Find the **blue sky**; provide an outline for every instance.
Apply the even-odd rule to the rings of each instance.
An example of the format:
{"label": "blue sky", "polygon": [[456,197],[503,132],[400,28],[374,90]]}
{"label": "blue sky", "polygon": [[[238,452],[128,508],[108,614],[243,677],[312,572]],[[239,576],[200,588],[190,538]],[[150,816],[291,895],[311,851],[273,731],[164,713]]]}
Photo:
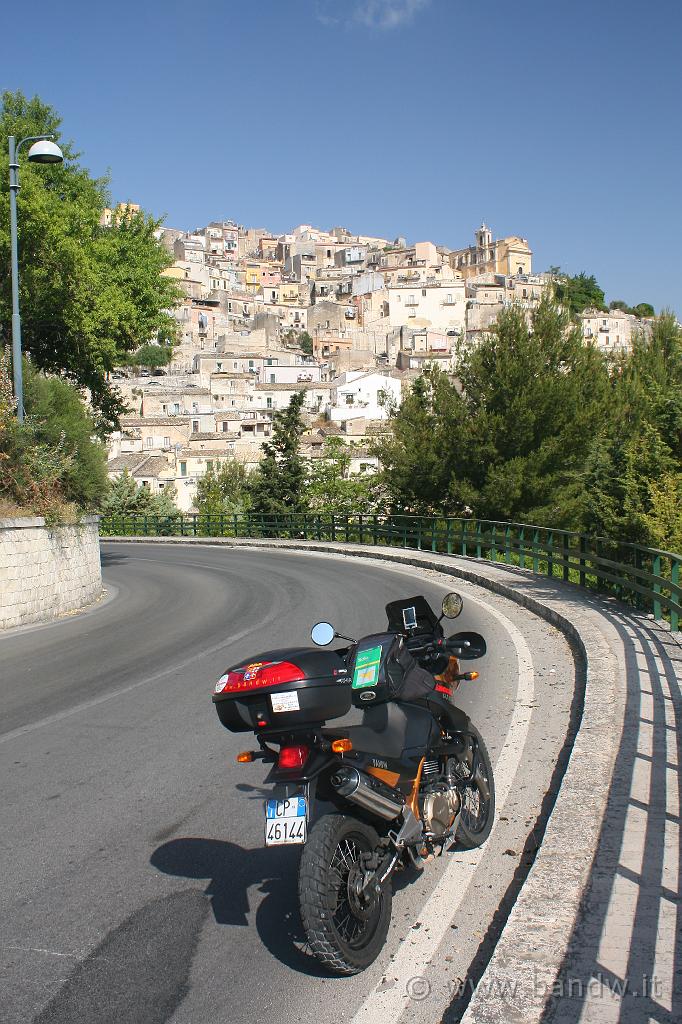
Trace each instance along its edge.
{"label": "blue sky", "polygon": [[339,223],[360,232],[463,247],[483,217],[498,236],[517,233],[530,239],[536,270],[553,265],[594,273],[609,297],[673,307],[682,315],[681,202],[681,9],[674,0],[539,2],[436,0],[216,0],[199,4],[120,0],[115,4],[70,0],[57,4],[33,0],[4,15],[0,55],[3,87],[38,94],[62,113],[65,135],[74,140],[93,174],[110,170],[114,199],[136,201],[174,227],[191,228],[222,217],[280,232],[304,221],[326,228]]}

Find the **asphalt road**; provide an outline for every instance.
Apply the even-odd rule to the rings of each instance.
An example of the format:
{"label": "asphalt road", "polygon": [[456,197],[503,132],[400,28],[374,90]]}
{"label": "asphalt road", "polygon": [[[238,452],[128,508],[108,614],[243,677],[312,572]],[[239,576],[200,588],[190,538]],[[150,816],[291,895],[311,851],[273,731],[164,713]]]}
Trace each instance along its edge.
{"label": "asphalt road", "polygon": [[322,617],[356,637],[385,627],[385,601],[422,592],[437,606],[447,588],[435,574],[327,556],[241,549],[104,543],[103,565],[109,600],[95,610],[50,625],[11,632],[0,637],[0,1020],[9,1024],[197,1024],[337,1020],[439,1020],[474,960],[516,869],[565,736],[573,688],[574,658],[560,634],[505,599],[459,584],[466,606],[456,628],[482,631],[490,647],[478,681],[460,689],[461,703],[484,734],[500,776],[499,821],[485,849],[472,855],[450,850],[419,876],[402,877],[395,891],[393,921],[384,955],[365,974],[351,978],[329,978],[305,952],[296,901],[297,848],[262,848],[263,765],[236,766],[234,756],[249,740],[222,729],[209,699],[213,684],[227,665],[259,650],[308,642],[310,625]]}

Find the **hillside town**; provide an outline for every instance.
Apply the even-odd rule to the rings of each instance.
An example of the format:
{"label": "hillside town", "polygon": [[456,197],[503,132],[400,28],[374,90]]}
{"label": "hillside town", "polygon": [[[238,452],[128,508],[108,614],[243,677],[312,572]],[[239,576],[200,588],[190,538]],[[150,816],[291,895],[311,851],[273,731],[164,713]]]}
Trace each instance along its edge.
{"label": "hillside town", "polygon": [[[409,245],[403,237],[394,240],[354,234],[339,226],[325,232],[304,223],[283,236],[228,221],[216,221],[192,232],[163,227],[156,233],[173,261],[164,274],[176,280],[183,296],[173,315],[177,322],[177,340],[169,366],[132,373],[126,368],[112,375],[128,410],[109,442],[108,476],[112,481],[125,472],[156,495],[167,489],[182,512],[194,510],[198,478],[232,458],[252,469],[261,459],[262,445],[272,434],[272,416],[302,389],[306,427],[301,450],[308,459],[320,458],[326,438],[337,435],[349,448],[351,473],[374,473],[378,463],[371,444],[387,427],[387,419],[426,364],[434,364],[451,374],[461,345],[475,345],[505,307],[514,302],[531,314],[553,279],[549,273],[533,273],[530,243],[519,235],[497,238],[484,222],[475,232],[473,244],[455,250],[427,241]],[[631,312],[586,310],[581,315],[584,338],[609,354],[628,350],[640,322]],[[103,211],[104,227],[138,211],[134,203]]]}

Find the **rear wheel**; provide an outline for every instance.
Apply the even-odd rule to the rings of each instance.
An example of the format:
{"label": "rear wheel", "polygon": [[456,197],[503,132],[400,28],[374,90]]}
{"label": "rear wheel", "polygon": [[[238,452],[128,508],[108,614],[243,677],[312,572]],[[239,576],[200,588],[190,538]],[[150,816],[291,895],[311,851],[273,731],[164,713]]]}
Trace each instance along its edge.
{"label": "rear wheel", "polygon": [[[480,734],[474,727],[470,725],[469,730],[473,743],[466,757],[461,759],[455,769],[460,778],[459,790],[462,800],[462,807],[460,821],[457,829],[456,838],[464,848],[471,849],[481,846],[487,839],[494,823],[495,807],[495,784],[492,766],[486,746]],[[466,778],[462,777],[466,768]]]}
{"label": "rear wheel", "polygon": [[391,917],[392,893],[390,876],[375,892],[374,886],[362,893],[361,882],[366,862],[379,844],[379,837],[372,827],[356,819],[341,815],[326,815],[316,822],[303,849],[299,873],[299,896],[301,917],[311,950],[333,973],[349,975],[362,971],[376,959],[384,944]]}

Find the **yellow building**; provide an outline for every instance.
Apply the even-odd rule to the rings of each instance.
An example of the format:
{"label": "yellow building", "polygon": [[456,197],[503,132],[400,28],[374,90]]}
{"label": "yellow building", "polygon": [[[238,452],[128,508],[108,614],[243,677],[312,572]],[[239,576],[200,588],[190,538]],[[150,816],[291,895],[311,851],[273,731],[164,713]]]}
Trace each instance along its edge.
{"label": "yellow building", "polygon": [[484,222],[475,234],[476,244],[464,249],[451,251],[448,258],[452,268],[460,272],[464,279],[488,273],[498,274],[506,276],[527,275],[532,274],[532,253],[527,240],[519,236],[509,236],[494,241],[490,230]]}

